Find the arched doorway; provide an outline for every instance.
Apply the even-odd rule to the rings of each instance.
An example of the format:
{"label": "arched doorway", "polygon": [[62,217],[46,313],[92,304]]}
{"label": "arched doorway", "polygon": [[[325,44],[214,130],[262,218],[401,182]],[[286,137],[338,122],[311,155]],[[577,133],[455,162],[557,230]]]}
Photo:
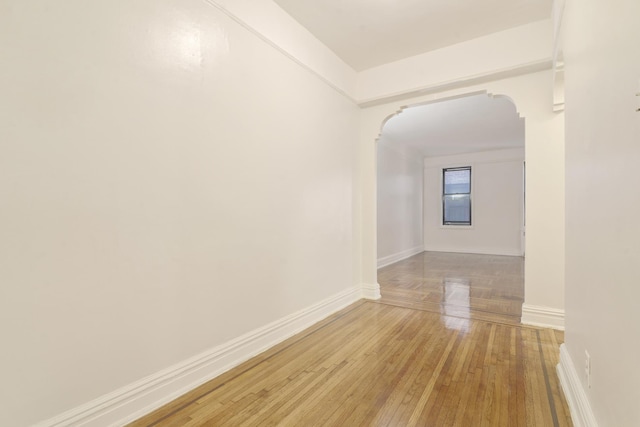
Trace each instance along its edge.
{"label": "arched doorway", "polygon": [[525,156],[527,167],[526,187],[527,201],[526,210],[527,226],[525,282],[525,302],[523,306],[523,323],[533,324],[563,328],[564,316],[564,128],[562,115],[552,111],[552,95],[548,89],[551,72],[539,72],[467,87],[428,93],[405,100],[380,101],[363,109],[358,153],[359,163],[359,186],[361,190],[355,214],[359,217],[359,228],[355,230],[358,243],[356,260],[360,273],[360,281],[364,298],[380,298],[379,286],[377,282],[377,176],[376,147],[385,123],[398,113],[412,106],[474,94],[504,94],[512,100],[521,116],[526,119],[525,136]]}
{"label": "arched doorway", "polygon": [[486,317],[491,310],[491,318],[519,324],[524,293],[523,249],[524,189],[523,175],[525,134],[524,123],[512,101],[506,97],[477,93],[409,106],[386,121],[377,144],[377,262],[379,276],[383,299],[443,312],[456,317]]}

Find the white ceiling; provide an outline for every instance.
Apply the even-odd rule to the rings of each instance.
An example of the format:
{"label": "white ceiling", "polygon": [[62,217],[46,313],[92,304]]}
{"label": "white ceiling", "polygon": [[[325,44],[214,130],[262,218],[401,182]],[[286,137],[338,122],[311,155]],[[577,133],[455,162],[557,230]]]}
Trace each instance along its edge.
{"label": "white ceiling", "polygon": [[273,0],[331,49],[348,64],[358,71],[510,28],[549,18],[551,14],[552,0]]}
{"label": "white ceiling", "polygon": [[[549,18],[553,0],[273,0],[357,71],[362,70],[506,29]],[[509,99],[481,94],[408,108],[398,115],[388,120],[381,133],[380,142],[408,146],[426,156],[441,156],[524,146],[524,120],[520,118],[513,103]]]}
{"label": "white ceiling", "polygon": [[479,94],[407,108],[387,121],[381,133],[380,142],[409,147],[426,157],[458,154],[499,149],[524,147],[524,119],[520,118],[513,103],[506,97],[492,97],[485,94]]}

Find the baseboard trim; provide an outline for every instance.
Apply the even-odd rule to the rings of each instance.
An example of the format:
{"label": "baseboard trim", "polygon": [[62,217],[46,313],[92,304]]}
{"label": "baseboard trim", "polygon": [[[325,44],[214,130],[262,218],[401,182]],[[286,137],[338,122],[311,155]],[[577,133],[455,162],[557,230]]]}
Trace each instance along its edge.
{"label": "baseboard trim", "polygon": [[457,253],[473,254],[488,255],[511,256],[518,256],[520,257],[524,255],[520,249],[506,249],[484,248],[444,248],[440,247],[436,248],[432,247],[428,247],[424,246],[424,251],[434,252]]}
{"label": "baseboard trim", "polygon": [[564,310],[554,308],[522,304],[522,314],[521,323],[527,325],[545,327],[560,330],[564,330],[564,317],[565,315]]}
{"label": "baseboard trim", "polygon": [[570,410],[572,420],[575,427],[597,427],[598,425],[590,404],[572,360],[565,344],[560,345],[560,361],[557,367],[557,372],[563,392]]}
{"label": "baseboard trim", "polygon": [[377,300],[381,298],[380,285],[377,283],[373,284],[362,284],[362,297],[366,299],[373,300]]}
{"label": "baseboard trim", "polygon": [[392,264],[408,258],[424,251],[424,246],[419,246],[412,248],[387,256],[377,259],[377,267],[378,269]]}
{"label": "baseboard trim", "polygon": [[352,287],[320,302],[195,356],[80,406],[37,424],[33,427],[47,427],[78,426],[89,427],[120,426],[133,421],[212,379],[256,355],[279,343],[362,298],[364,292],[363,287]]}

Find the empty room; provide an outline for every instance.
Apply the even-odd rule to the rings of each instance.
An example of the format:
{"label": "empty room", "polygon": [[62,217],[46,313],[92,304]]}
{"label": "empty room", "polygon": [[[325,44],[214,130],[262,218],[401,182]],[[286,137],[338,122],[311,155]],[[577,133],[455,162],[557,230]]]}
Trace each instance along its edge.
{"label": "empty room", "polygon": [[634,168],[640,155],[640,2],[634,0],[361,1],[357,0],[188,0],[90,1],[0,0],[0,426],[426,426],[640,426],[638,277],[640,200]]}

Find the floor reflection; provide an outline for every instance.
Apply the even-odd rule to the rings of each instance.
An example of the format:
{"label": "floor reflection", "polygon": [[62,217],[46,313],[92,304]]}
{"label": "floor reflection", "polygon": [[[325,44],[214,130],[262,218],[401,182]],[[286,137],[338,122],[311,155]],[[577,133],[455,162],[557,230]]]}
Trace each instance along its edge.
{"label": "floor reflection", "polygon": [[[520,324],[521,310],[524,297],[524,286],[523,261],[522,257],[425,252],[378,270],[378,281],[381,287],[382,303],[435,312],[439,313],[442,317],[451,316],[458,318],[484,320],[510,324]],[[470,322],[451,319],[446,321],[447,326],[459,330],[467,330]]]}
{"label": "floor reflection", "polygon": [[470,280],[457,278],[455,279],[445,278],[442,285],[443,289],[442,296],[441,313],[445,315],[443,318],[444,323],[447,328],[464,332],[469,332],[470,324],[470,311],[471,307],[470,296]]}

